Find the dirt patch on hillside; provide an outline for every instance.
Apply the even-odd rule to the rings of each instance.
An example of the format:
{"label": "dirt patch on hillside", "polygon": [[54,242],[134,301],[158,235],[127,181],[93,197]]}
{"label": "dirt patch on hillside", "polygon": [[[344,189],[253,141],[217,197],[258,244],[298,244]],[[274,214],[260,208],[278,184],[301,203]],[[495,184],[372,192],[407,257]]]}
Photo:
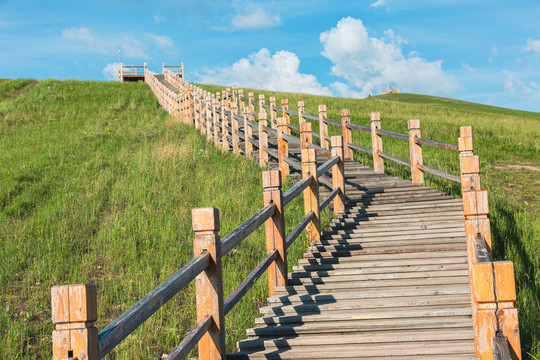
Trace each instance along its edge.
{"label": "dirt patch on hillside", "polygon": [[534,171],[540,171],[540,168],[535,166],[530,165],[510,164],[497,164],[493,166],[496,169],[511,169],[520,170],[522,169]]}

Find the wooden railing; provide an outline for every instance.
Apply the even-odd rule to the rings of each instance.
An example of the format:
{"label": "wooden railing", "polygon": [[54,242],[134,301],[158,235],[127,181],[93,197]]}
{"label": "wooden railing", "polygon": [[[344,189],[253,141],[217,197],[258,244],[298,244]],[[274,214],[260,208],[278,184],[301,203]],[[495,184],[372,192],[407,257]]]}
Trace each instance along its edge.
{"label": "wooden railing", "polygon": [[146,63],[143,63],[145,64],[141,66],[129,65],[125,65],[121,62],[119,65],[119,81],[123,81],[125,76],[126,77],[143,77],[146,71]]}
{"label": "wooden railing", "polygon": [[[263,171],[263,207],[245,222],[221,240],[219,235],[220,225],[218,208],[200,208],[192,210],[194,237],[193,241],[194,257],[191,261],[158,286],[98,333],[94,323],[97,319],[97,304],[96,287],[92,284],[57,286],[52,289],[52,314],[56,329],[53,333],[53,359],[77,358],[82,359],[100,359],[109,353],[153,314],[194,279],[196,290],[197,323],[176,348],[169,354],[168,359],[183,359],[198,343],[200,359],[222,359],[226,358],[225,343],[224,318],[242,298],[263,273],[268,269],[268,283],[270,296],[274,295],[276,286],[287,285],[287,249],[306,228],[310,245],[320,239],[320,213],[333,201],[335,214],[344,210],[344,173],[342,138],[337,136],[331,139],[333,146],[331,158],[317,168],[317,155],[314,149],[302,149],[301,160],[302,178],[285,193],[281,191],[282,177],[279,170]],[[266,233],[267,255],[232,293],[225,300],[223,294],[222,267],[223,258],[264,223]],[[285,206],[303,193],[305,216],[286,237],[284,222]],[[332,175],[333,189],[327,198],[319,205],[319,176],[330,171]],[[147,72],[147,80],[152,88],[157,90],[160,97],[168,93],[156,81],[155,75]],[[179,102],[164,101],[167,105]]]}
{"label": "wooden railing", "polygon": [[[270,155],[278,161],[282,176],[286,176],[292,167],[300,170],[300,162],[289,156],[288,143],[299,143],[302,149],[309,148],[327,155],[332,154],[328,126],[338,126],[342,134],[344,158],[353,160],[355,150],[373,155],[374,171],[384,174],[384,160],[389,160],[411,168],[412,183],[424,185],[424,174],[427,173],[462,184],[465,226],[467,239],[468,258],[477,356],[481,359],[507,359],[509,352],[514,359],[521,359],[517,311],[512,304],[516,299],[514,274],[512,262],[492,262],[487,201],[487,193],[480,190],[479,183],[478,166],[474,175],[478,180],[477,187],[470,189],[469,184],[471,175],[468,161],[479,161],[472,153],[472,140],[462,140],[464,134],[472,134],[471,127],[462,127],[459,145],[422,138],[419,119],[408,120],[409,134],[403,134],[382,130],[380,113],[374,112],[370,114],[370,127],[351,123],[349,109],[342,109],[340,121],[328,118],[326,106],[320,104],[318,115],[304,113],[305,103],[299,100],[297,111],[291,110],[287,99],[282,99],[280,107],[276,107],[276,98],[270,97],[269,104],[265,104],[264,94],[256,102],[253,93],[248,93],[248,97],[243,97],[243,89],[228,88],[213,95],[193,85],[192,97],[195,126],[210,137],[213,132],[215,143],[238,152],[236,135],[238,127],[235,120],[244,121],[245,132],[237,135],[244,136],[246,145],[245,152],[249,157],[252,153],[252,146],[258,147],[261,165],[266,165]],[[422,154],[423,145],[459,152],[461,171],[459,176],[424,165]],[[406,160],[384,152],[383,145],[384,136],[408,143],[410,158]],[[371,149],[353,143],[352,130],[371,134]],[[278,150],[269,149],[267,140],[269,132],[278,136]],[[481,196],[485,209],[471,208],[471,197]],[[217,138],[219,131],[210,129],[217,125],[218,129],[230,129],[233,139],[227,139],[228,132],[222,132],[222,138]],[[319,121],[319,133],[311,132],[311,123],[305,119]],[[474,255],[483,247],[485,257],[480,261]],[[291,116],[298,116],[299,126],[291,125]],[[252,131],[259,131],[259,141],[252,140]],[[300,139],[291,135],[291,129],[300,133]],[[471,221],[484,226],[481,230],[471,225]],[[222,107],[216,111],[207,112],[219,103]],[[320,145],[313,144],[312,137],[318,138]],[[270,128],[268,123],[266,110],[270,111]],[[321,176],[319,181],[328,184],[328,180]],[[505,356],[505,349],[510,349]],[[475,160],[468,159],[471,155]]]}
{"label": "wooden railing", "polygon": [[[219,216],[217,208],[193,209],[194,249],[196,257],[99,333],[92,323],[96,320],[96,291],[93,285],[62,286],[53,288],[53,321],[58,325],[53,337],[54,354],[59,359],[71,354],[88,354],[90,360],[103,357],[189,282],[196,278],[198,323],[170,355],[169,359],[182,359],[198,342],[200,358],[225,358],[223,318],[245,294],[256,280],[268,269],[269,291],[272,296],[276,287],[287,283],[286,250],[306,227],[310,244],[320,239],[319,213],[332,202],[336,214],[345,209],[344,159],[353,159],[353,150],[372,154],[375,172],[384,173],[384,159],[410,167],[413,184],[423,184],[425,172],[462,184],[462,188],[477,356],[481,359],[521,358],[517,311],[513,306],[516,297],[512,262],[492,262],[491,243],[486,191],[480,190],[478,159],[472,152],[472,131],[470,127],[462,127],[458,145],[420,138],[420,120],[409,120],[409,135],[382,130],[379,113],[371,113],[369,127],[351,123],[349,110],[343,108],[340,121],[328,118],[325,104],[319,106],[319,115],[305,114],[303,102],[298,102],[298,111],[290,110],[288,100],[282,98],[281,107],[276,107],[276,99],[270,96],[268,106],[262,94],[256,102],[252,92],[245,99],[242,89],[231,88],[212,94],[188,82],[164,66],[164,77],[177,91],[172,90],[159,81],[155,74],[145,69],[145,79],[166,111],[200,130],[209,141],[238,153],[242,151],[251,158],[257,150],[261,166],[266,166],[271,156],[278,161],[280,171],[263,172],[264,206],[257,213],[220,241],[219,236]],[[266,256],[234,292],[224,301],[221,278],[221,258],[265,222],[268,252]],[[423,165],[422,145],[459,152],[461,175],[457,176]],[[285,239],[283,222],[284,206],[301,193],[304,193],[305,217]],[[409,142],[410,160],[405,160],[383,152],[383,136]],[[302,178],[283,195],[280,184],[292,167],[301,172]],[[352,143],[352,130],[371,133],[372,147],[368,148]],[[319,183],[330,186],[330,195],[319,204]],[[300,144],[301,161],[290,155],[288,146],[293,143]],[[328,125],[339,126],[342,136],[329,137]],[[317,153],[329,156],[329,160],[317,168],[316,161]],[[277,149],[270,147],[268,140],[270,133],[278,137]],[[84,304],[84,310],[73,316],[73,304]],[[306,119],[319,121],[319,133],[312,132],[312,123]],[[299,126],[291,125],[290,116],[298,116]],[[67,334],[77,328],[80,339]],[[66,347],[66,335],[71,337],[71,348]],[[324,175],[331,169],[332,179]],[[319,139],[319,146],[312,141],[314,137]],[[293,129],[300,137],[292,136]],[[240,140],[244,140],[243,150]]]}
{"label": "wooden railing", "polygon": [[184,79],[184,65],[182,61],[181,65],[165,65],[164,61],[162,64],[162,71],[165,76],[166,69],[167,70],[171,72],[175,75],[180,79]]}

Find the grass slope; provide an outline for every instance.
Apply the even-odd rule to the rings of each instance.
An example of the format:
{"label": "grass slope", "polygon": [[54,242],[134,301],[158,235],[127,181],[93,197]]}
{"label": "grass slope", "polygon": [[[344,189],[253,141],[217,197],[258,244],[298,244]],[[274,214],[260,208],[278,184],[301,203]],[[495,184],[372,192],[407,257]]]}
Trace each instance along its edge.
{"label": "grass slope", "polygon": [[[244,89],[245,96],[252,90],[258,100],[258,94],[265,94],[267,104],[270,96],[275,96],[279,108],[282,98],[288,98],[290,109],[297,110],[297,100],[304,100],[306,113],[318,114],[318,104],[327,104],[328,118],[340,120],[340,109],[346,108],[350,109],[352,123],[369,126],[369,112],[381,112],[382,129],[408,134],[407,119],[420,119],[422,137],[457,144],[460,126],[472,125],[474,133],[474,153],[479,155],[483,189],[488,189],[494,256],[495,260],[510,260],[514,262],[517,291],[517,300],[515,304],[519,311],[521,338],[524,358],[540,359],[540,113],[519,111],[437,97],[409,94],[387,94],[359,100]],[[425,165],[454,174],[459,174],[459,158],[456,152],[423,146],[423,157]],[[408,143],[383,136],[383,148],[385,152],[409,161]],[[426,184],[459,197],[461,192],[458,184],[426,174]],[[385,159],[385,169],[388,173],[410,180],[410,169]],[[370,134],[353,130],[353,143],[371,148]],[[371,155],[355,153],[355,159],[372,167]],[[201,85],[208,91],[221,91],[223,87],[208,85]],[[329,124],[329,132],[334,135],[341,134],[341,129]],[[312,121],[314,131],[319,132],[318,121]],[[292,116],[291,121],[297,124],[297,118]]]}
{"label": "grass slope", "polygon": [[[0,359],[21,359],[50,358],[51,340],[50,287],[61,284],[95,283],[98,290],[98,328],[101,329],[192,258],[191,208],[215,205],[221,212],[221,236],[226,235],[262,206],[261,170],[255,162],[217,149],[191,128],[175,122],[159,106],[147,85],[140,83],[112,83],[46,80],[41,82],[14,80],[0,83],[0,255]],[[187,290],[180,293],[115,350],[112,357],[118,359],[156,359],[172,350],[195,323],[194,287],[192,283]],[[224,287],[227,296],[265,255],[264,230],[260,229],[224,259]],[[244,337],[246,328],[253,326],[259,307],[267,296],[266,281],[262,278],[226,318],[228,349],[234,350],[236,341]],[[299,198],[288,206],[286,223],[289,231],[302,218],[303,206]],[[290,264],[294,263],[305,247],[305,238],[300,238],[291,249]]]}

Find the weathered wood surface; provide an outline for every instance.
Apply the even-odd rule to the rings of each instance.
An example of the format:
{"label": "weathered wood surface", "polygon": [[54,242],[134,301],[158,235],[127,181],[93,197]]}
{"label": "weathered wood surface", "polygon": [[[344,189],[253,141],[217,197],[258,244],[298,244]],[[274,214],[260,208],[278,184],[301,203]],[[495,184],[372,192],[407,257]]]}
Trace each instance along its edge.
{"label": "weathered wood surface", "polygon": [[[286,285],[273,280],[275,294],[268,299],[268,305],[260,309],[261,317],[255,321],[256,327],[247,331],[247,340],[238,342],[238,353],[226,355],[228,359],[381,359],[391,357],[398,359],[475,359],[475,348],[462,202],[430,188],[384,174],[381,135],[389,132],[380,129],[379,114],[373,113],[371,132],[377,146],[374,156],[377,172],[347,158],[344,163],[344,208],[298,262],[291,273],[280,275],[288,280]],[[264,144],[270,169],[280,169],[276,157],[280,155],[276,129],[279,122],[290,124],[287,100],[278,105],[272,97],[269,105],[263,104],[263,108],[269,109],[270,127],[265,126]],[[280,152],[296,164],[301,162],[301,141],[288,141]],[[321,142],[322,148],[328,149],[326,123],[343,126],[342,122],[326,119],[326,110],[323,106],[318,113],[324,124],[319,129],[325,140]],[[213,139],[232,138],[231,121],[224,127],[212,127],[221,133]],[[260,131],[253,131],[253,157],[260,162],[258,144]],[[301,179],[301,172],[285,162],[286,169],[295,182]],[[325,200],[333,189],[320,183],[319,201]],[[319,150],[317,154],[317,167],[331,158]],[[285,141],[289,140],[290,127],[284,126],[281,132]],[[245,140],[240,137],[238,146],[240,153],[246,153]],[[238,131],[244,133],[245,124],[240,121]],[[345,128],[350,131],[347,115],[345,111]],[[272,278],[280,273],[271,267]],[[301,112],[303,120],[314,118]],[[428,144],[418,137],[416,144]],[[304,220],[302,226],[312,220]]]}

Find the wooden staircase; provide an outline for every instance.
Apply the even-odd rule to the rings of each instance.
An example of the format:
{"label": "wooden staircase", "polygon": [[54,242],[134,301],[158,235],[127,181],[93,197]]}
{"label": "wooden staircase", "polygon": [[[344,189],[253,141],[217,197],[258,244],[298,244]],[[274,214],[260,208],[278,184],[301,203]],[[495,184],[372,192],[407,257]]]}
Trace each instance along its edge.
{"label": "wooden staircase", "polygon": [[322,236],[320,243],[314,244],[294,268],[287,286],[278,288],[276,295],[268,299],[268,306],[260,309],[262,317],[255,320],[256,327],[246,331],[249,339],[238,342],[238,352],[227,356],[231,359],[381,359],[385,358],[406,359],[475,359],[475,351],[462,202],[423,186],[382,174],[377,174],[360,164],[348,161],[346,165],[348,206],[346,212],[335,219]]}
{"label": "wooden staircase", "polygon": [[[238,343],[238,352],[226,356],[230,359],[475,359],[475,346],[462,201],[424,186],[374,171],[352,160],[346,160],[345,165],[347,208],[345,212],[333,220],[322,236],[320,242],[313,245],[290,273],[287,286],[277,288],[275,296],[268,298],[268,305],[260,309],[261,317],[255,320],[256,327],[247,330],[247,339]],[[297,144],[289,143],[289,157],[300,161],[300,148]],[[163,76],[156,76],[170,91],[178,91]],[[277,151],[277,137],[269,133],[269,147]],[[299,171],[291,167],[291,177],[296,180],[300,178]],[[325,199],[330,189],[321,187],[320,197]],[[278,168],[278,162],[271,157],[270,168]],[[322,163],[329,158],[321,153],[317,163]],[[242,138],[240,148],[245,149]],[[259,159],[256,151],[253,158]],[[254,140],[259,140],[254,132]]]}

